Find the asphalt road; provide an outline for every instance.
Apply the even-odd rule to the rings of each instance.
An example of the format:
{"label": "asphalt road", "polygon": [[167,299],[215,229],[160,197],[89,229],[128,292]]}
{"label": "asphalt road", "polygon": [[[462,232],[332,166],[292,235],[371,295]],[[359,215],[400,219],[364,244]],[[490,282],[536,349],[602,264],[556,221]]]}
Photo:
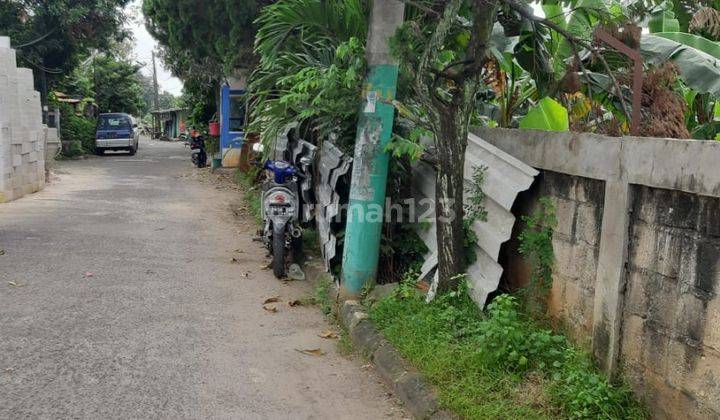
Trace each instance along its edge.
{"label": "asphalt road", "polygon": [[[260,267],[265,263],[262,247],[251,239],[256,227],[249,216],[233,216],[241,204],[240,192],[216,185],[215,175],[191,167],[188,150],[180,144],[143,141],[137,155],[114,154],[77,161],[59,162],[55,176],[45,190],[0,207],[0,286],[0,419],[38,418],[253,418],[281,419],[396,418],[406,416],[364,362],[339,355],[335,342],[317,336],[330,327],[317,308],[289,307],[286,302],[307,295],[312,289],[304,282],[281,283]],[[277,314],[262,309],[264,299],[280,295]],[[323,356],[306,355],[296,350],[318,348],[326,352]]]}

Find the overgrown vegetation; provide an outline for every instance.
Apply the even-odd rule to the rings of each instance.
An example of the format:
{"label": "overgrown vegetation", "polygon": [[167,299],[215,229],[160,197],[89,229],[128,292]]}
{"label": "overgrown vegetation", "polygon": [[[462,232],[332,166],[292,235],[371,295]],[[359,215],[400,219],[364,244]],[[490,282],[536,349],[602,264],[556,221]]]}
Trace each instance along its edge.
{"label": "overgrown vegetation", "polygon": [[260,199],[261,195],[261,192],[257,183],[260,169],[252,168],[245,172],[238,170],[235,174],[235,180],[243,189],[243,198],[251,215],[258,226],[262,226],[262,211]]}
{"label": "overgrown vegetation", "polygon": [[557,222],[555,214],[555,207],[551,198],[543,197],[538,200],[538,208],[529,216],[522,216],[524,227],[518,238],[520,242],[519,251],[530,266],[531,270],[530,281],[521,291],[525,306],[529,313],[541,316],[545,313],[547,298],[552,286],[552,273],[555,260],[552,239]]}
{"label": "overgrown vegetation", "polygon": [[301,134],[305,140],[320,142],[332,136],[336,138],[336,143],[347,151],[351,151],[357,117],[358,101],[365,71],[364,46],[367,29],[367,6],[362,0],[288,0],[271,5],[263,9],[256,22],[258,26],[255,51],[259,58],[259,64],[250,79],[249,89],[252,93],[249,130],[260,133],[263,143],[272,145],[277,135],[288,122],[296,121],[300,122]]}
{"label": "overgrown vegetation", "polygon": [[463,226],[464,234],[463,250],[464,264],[464,268],[470,267],[476,260],[476,246],[478,241],[478,237],[473,228],[474,222],[486,222],[488,214],[484,205],[484,201],[486,196],[482,189],[483,184],[485,180],[485,174],[488,168],[483,166],[473,168],[473,174],[465,192],[467,199],[464,208]]}
{"label": "overgrown vegetation", "polygon": [[370,310],[371,319],[397,348],[434,383],[439,391],[441,404],[466,418],[576,418],[641,419],[649,417],[643,407],[634,400],[631,390],[624,385],[614,385],[594,369],[589,356],[571,345],[566,338],[541,327],[521,311],[517,298],[509,295],[500,295],[489,305],[486,312],[481,312],[468,295],[465,283],[461,281],[459,290],[442,294],[425,304],[424,297],[415,287],[414,280],[410,275],[392,295],[378,302]]}

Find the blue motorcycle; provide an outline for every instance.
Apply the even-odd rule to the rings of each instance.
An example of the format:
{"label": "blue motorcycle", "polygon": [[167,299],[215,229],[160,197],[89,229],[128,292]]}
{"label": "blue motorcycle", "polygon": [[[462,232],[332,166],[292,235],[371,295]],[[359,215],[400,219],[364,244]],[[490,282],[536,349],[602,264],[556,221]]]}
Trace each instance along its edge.
{"label": "blue motorcycle", "polygon": [[[299,169],[288,162],[280,160],[268,160],[262,165],[263,169],[267,170],[269,175],[263,183],[261,199],[264,225],[262,239],[272,256],[273,273],[278,278],[283,278],[286,274],[287,261],[292,251],[297,252],[302,234],[300,223],[301,206],[298,190],[298,180],[306,178]],[[257,152],[262,152],[262,145],[255,144],[252,149]]]}

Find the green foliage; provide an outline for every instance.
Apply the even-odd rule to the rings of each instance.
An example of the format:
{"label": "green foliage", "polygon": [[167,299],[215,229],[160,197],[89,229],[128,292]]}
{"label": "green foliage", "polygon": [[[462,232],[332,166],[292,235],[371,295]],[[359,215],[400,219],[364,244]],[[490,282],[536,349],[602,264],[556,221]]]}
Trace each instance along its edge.
{"label": "green foliage", "polygon": [[[17,53],[19,65],[33,69],[38,90],[43,91],[45,86],[48,92],[53,90],[61,77],[69,73],[94,49],[105,50],[126,38],[127,34],[123,24],[126,18],[123,8],[128,4],[128,0],[62,0],[28,1],[0,0],[0,35],[10,36],[13,46],[28,45],[18,49]],[[42,80],[47,80],[47,85],[43,86]]]}
{"label": "green foliage", "polygon": [[249,89],[254,95],[250,103],[251,114],[249,130],[261,133],[263,143],[268,144],[273,141],[286,124],[292,121],[299,121],[304,129],[304,135],[322,139],[335,135],[341,145],[352,144],[357,116],[357,105],[365,72],[364,51],[364,39],[366,35],[366,6],[361,0],[291,0],[276,3],[263,9],[257,21],[258,31],[255,50],[261,62],[250,78]]}
{"label": "green foliage", "polygon": [[396,292],[376,304],[370,311],[371,318],[387,338],[438,388],[441,406],[452,410],[464,418],[576,418],[641,419],[649,416],[633,398],[631,390],[624,386],[614,386],[594,369],[588,355],[573,348],[564,337],[538,326],[521,311],[516,297],[505,295],[497,296],[485,313],[480,312],[468,295],[464,282],[458,291],[439,296],[433,301],[425,304],[422,294],[408,281],[396,288]]}
{"label": "green foliage", "polygon": [[549,197],[543,197],[538,202],[538,208],[529,216],[523,216],[522,220],[525,225],[519,237],[520,244],[519,251],[531,267],[531,276],[530,281],[523,291],[526,302],[527,309],[534,313],[539,314],[543,313],[547,296],[552,286],[552,273],[555,261],[552,239],[557,222],[554,203]]}
{"label": "green foliage", "polygon": [[243,188],[243,198],[250,212],[259,227],[262,225],[261,191],[258,188],[257,182],[260,170],[257,168],[250,168],[247,172],[237,171],[235,175],[235,181]]}
{"label": "green foliage", "polygon": [[263,0],[204,0],[201,5],[195,0],[143,0],[143,9],[149,33],[164,47],[162,58],[171,68],[174,74],[184,80],[192,79],[199,83],[211,83],[218,80],[225,74],[232,74],[237,68],[250,69],[255,62],[252,52],[255,30],[252,23],[262,7],[272,2]]}
{"label": "green foliage", "polygon": [[535,129],[553,131],[569,131],[569,125],[568,112],[565,107],[553,99],[548,97],[544,97],[533,107],[529,111],[520,121],[520,128],[525,129]]}
{"label": "green foliage", "polygon": [[66,151],[66,155],[73,156],[79,155],[85,153],[93,153],[95,149],[95,132],[96,122],[92,119],[87,118],[83,116],[75,114],[72,107],[64,103],[58,105],[61,112],[61,124],[60,135],[63,140],[70,141],[79,141],[81,145],[81,149],[74,149]]}
{"label": "green foliage", "polygon": [[474,167],[471,180],[465,191],[466,199],[464,207],[463,229],[464,233],[463,241],[464,259],[464,266],[468,267],[476,261],[476,247],[478,238],[473,228],[473,224],[478,221],[486,223],[488,214],[484,205],[484,201],[486,196],[482,189],[482,186],[485,180],[485,174],[488,168],[484,166]]}
{"label": "green foliage", "polygon": [[219,137],[210,136],[206,136],[205,138],[206,152],[209,157],[214,158],[220,150],[220,141]]}
{"label": "green foliage", "polygon": [[140,83],[140,66],[120,57],[109,54],[104,54],[96,57],[92,60],[91,67],[94,98],[101,112],[121,112],[138,115],[148,106],[143,99],[143,89]]}
{"label": "green foliage", "polygon": [[399,130],[394,130],[392,137],[385,147],[385,152],[389,153],[394,157],[398,158],[403,157],[407,157],[412,163],[420,159],[425,151],[425,147],[422,145],[421,140],[424,137],[431,137],[432,133],[428,130],[419,126],[413,126],[407,130],[409,135],[404,136],[397,132]]}
{"label": "green foliage", "polygon": [[381,238],[379,267],[377,278],[378,283],[387,283],[395,281],[398,276],[409,271],[418,271],[422,265],[424,260],[424,256],[428,250],[426,245],[416,232],[413,225],[409,223],[397,223],[391,222],[385,224]]}

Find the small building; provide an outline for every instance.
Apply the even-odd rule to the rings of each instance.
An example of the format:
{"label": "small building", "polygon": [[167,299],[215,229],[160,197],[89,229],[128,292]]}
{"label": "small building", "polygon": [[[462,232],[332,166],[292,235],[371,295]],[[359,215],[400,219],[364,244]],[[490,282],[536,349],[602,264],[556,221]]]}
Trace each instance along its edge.
{"label": "small building", "polygon": [[153,138],[158,138],[170,140],[173,139],[177,139],[181,133],[185,132],[188,113],[188,108],[170,108],[168,109],[151,111],[155,130],[153,130]]}
{"label": "small building", "polygon": [[93,98],[70,95],[58,91],[54,91],[53,94],[59,103],[65,103],[72,107],[75,115],[82,116],[93,119],[97,117],[99,113],[99,109]]}
{"label": "small building", "polygon": [[244,130],[247,104],[246,85],[246,78],[240,73],[234,75],[235,77],[226,77],[227,83],[220,87],[220,117],[219,121],[220,125],[220,147],[223,167],[238,167],[240,164],[243,147],[245,140],[245,135]]}

